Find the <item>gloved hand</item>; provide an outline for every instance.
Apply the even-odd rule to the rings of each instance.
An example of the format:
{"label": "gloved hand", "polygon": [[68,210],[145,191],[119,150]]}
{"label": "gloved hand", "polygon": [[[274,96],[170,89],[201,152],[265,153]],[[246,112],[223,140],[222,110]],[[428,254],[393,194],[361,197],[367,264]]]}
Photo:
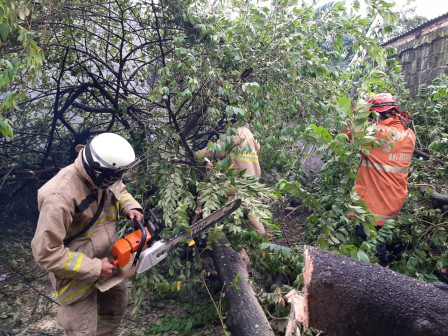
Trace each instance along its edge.
{"label": "gloved hand", "polygon": [[113,275],[117,269],[117,267],[113,264],[110,262],[108,258],[104,258],[100,260],[102,261],[102,267],[101,272],[98,278],[99,281],[102,281],[107,279]]}
{"label": "gloved hand", "polygon": [[134,225],[138,225],[136,224],[138,223],[134,222],[134,218],[138,218],[142,223],[144,219],[144,216],[139,210],[135,209],[130,209],[126,214],[127,217],[131,220]]}
{"label": "gloved hand", "polygon": [[204,158],[204,162],[206,162],[206,166],[209,168],[212,168],[213,167],[213,163],[207,158]]}

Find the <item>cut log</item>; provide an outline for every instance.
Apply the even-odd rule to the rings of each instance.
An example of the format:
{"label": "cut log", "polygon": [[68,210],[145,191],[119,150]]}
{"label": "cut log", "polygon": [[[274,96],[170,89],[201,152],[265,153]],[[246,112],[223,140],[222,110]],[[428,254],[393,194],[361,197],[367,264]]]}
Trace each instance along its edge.
{"label": "cut log", "polygon": [[413,155],[418,158],[420,158],[420,157],[424,159],[425,160],[427,160],[431,158],[431,155],[423,151],[418,149],[414,149]]}
{"label": "cut log", "polygon": [[[248,280],[247,261],[243,260],[241,255],[233,250],[224,234],[218,242],[213,244],[212,254],[215,266],[218,274],[225,287],[225,297],[228,308],[226,323],[229,330],[233,336],[275,336],[262,308],[259,303],[252,287]],[[237,281],[234,280],[239,276]]]}
{"label": "cut log", "polygon": [[442,204],[448,204],[448,195],[441,194],[437,192],[433,191],[431,197],[435,199],[437,201]]}
{"label": "cut log", "polygon": [[312,327],[336,336],[360,335],[365,336],[391,335],[416,336],[448,336],[448,292],[445,284],[432,285],[375,265],[309,246],[305,246],[305,265],[303,270],[304,284],[304,297],[289,298],[295,303],[296,319],[307,327]]}

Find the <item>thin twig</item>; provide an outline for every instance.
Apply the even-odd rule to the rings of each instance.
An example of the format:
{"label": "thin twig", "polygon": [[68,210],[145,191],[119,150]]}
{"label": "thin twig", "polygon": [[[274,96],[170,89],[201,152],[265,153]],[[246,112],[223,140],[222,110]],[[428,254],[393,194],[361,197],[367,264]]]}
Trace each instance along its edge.
{"label": "thin twig", "polygon": [[282,218],[282,219],[286,219],[287,218],[295,212],[298,208],[299,207],[295,207],[289,214]]}
{"label": "thin twig", "polygon": [[[24,279],[20,281],[20,282],[26,285],[32,289],[36,292],[44,297],[53,303],[59,306],[60,306],[60,303],[59,303],[40,291],[32,285],[28,283],[28,280]],[[9,268],[11,271],[17,274],[23,278],[24,278],[24,275],[19,271],[10,265],[9,263],[2,260],[2,264]]]}
{"label": "thin twig", "polygon": [[[202,281],[202,282],[208,294],[217,313],[220,320],[221,325],[225,335],[226,328],[225,325],[221,312],[216,303],[206,283],[204,275],[204,272],[201,273]],[[199,252],[197,246],[195,245],[196,252],[199,254]]]}
{"label": "thin twig", "polygon": [[7,178],[12,171],[15,167],[15,166],[14,164],[4,176],[2,180],[2,182],[0,186],[0,190],[3,186],[3,185],[5,182]]}

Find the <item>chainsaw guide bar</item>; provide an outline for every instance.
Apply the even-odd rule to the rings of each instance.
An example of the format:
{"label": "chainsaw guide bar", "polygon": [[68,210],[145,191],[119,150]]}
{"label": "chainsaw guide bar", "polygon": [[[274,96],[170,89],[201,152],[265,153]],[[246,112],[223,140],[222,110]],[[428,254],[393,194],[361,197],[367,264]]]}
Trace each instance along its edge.
{"label": "chainsaw guide bar", "polygon": [[136,273],[141,273],[146,271],[151,268],[164,259],[165,259],[169,252],[176,248],[182,241],[196,237],[206,230],[229,216],[240,207],[242,203],[240,199],[235,199],[203,219],[190,226],[189,232],[182,233],[176,236],[167,242],[160,240],[155,241],[151,246],[143,250],[135,263],[136,254],[135,252],[131,253],[129,262],[123,267],[117,267],[117,273],[103,281],[98,281],[94,284],[99,290],[103,292],[111,288],[121,282],[131,277]]}

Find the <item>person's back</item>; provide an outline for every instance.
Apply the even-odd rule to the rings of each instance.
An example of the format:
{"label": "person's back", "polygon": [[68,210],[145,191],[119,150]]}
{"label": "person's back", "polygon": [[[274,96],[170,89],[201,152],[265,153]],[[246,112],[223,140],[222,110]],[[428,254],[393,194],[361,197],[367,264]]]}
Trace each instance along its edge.
{"label": "person's back", "polygon": [[[358,179],[355,183],[355,191],[366,203],[372,213],[378,217],[376,221],[376,230],[380,230],[386,220],[395,219],[404,204],[407,194],[407,179],[415,144],[415,134],[408,126],[408,121],[413,119],[406,113],[398,110],[395,98],[389,93],[379,93],[374,100],[369,98],[365,100],[372,105],[370,109],[379,113],[379,117],[376,123],[376,141],[382,141],[384,145],[375,147],[369,151],[368,155],[362,153],[362,159],[358,171]],[[385,244],[378,244],[377,249],[377,255],[380,265],[387,266],[389,261]],[[368,239],[362,225],[356,226],[356,233],[364,240]],[[373,114],[369,117],[373,119]],[[350,136],[350,131],[346,133]]]}
{"label": "person's back", "polygon": [[[233,148],[228,152],[223,150],[219,151],[215,151],[208,148],[207,147],[196,152],[199,158],[206,158],[212,161],[221,160],[229,155],[233,163],[229,166],[237,171],[241,171],[245,170],[245,175],[254,176],[258,178],[261,176],[261,171],[258,156],[260,150],[260,146],[258,142],[254,137],[247,124],[246,125],[239,127],[237,135],[232,136]],[[216,142],[223,147],[226,145],[220,140]],[[249,145],[250,151],[243,150]]]}
{"label": "person's back", "polygon": [[[248,127],[245,125],[238,128],[238,134],[232,137],[233,142],[236,146],[232,150],[230,153],[230,157],[232,160],[232,167],[236,169],[234,170],[241,171],[245,170],[245,175],[256,176],[258,179],[261,175],[261,171],[258,156],[259,150],[260,152],[260,147],[257,141]],[[237,151],[237,148],[244,148],[246,147],[249,146],[251,150],[250,152],[245,152]]]}
{"label": "person's back", "polygon": [[385,220],[395,218],[400,211],[404,203],[407,193],[407,178],[411,162],[415,144],[415,133],[409,128],[405,129],[399,117],[395,116],[381,121],[377,126],[377,140],[383,140],[387,143],[383,146],[373,148],[368,155],[364,154],[358,170],[359,180],[356,181],[355,188],[356,192],[366,203],[372,213],[379,217],[376,225],[384,225]]}
{"label": "person's back", "polygon": [[[208,148],[207,147],[196,152],[199,158],[205,158],[212,161],[216,160],[220,160],[228,156],[230,156],[232,163],[230,167],[238,171],[245,171],[245,175],[252,176],[259,178],[261,175],[261,171],[258,156],[260,150],[260,146],[250,130],[248,124],[245,125],[238,128],[238,134],[233,136],[232,137],[233,146],[230,152],[224,151],[215,151]],[[265,235],[265,229],[262,223],[258,220],[258,216],[252,208],[249,206],[247,207],[249,224],[257,231]],[[229,200],[233,199],[238,190],[234,187],[230,186],[228,189]],[[239,123],[233,117],[231,121],[234,128]],[[216,143],[223,147],[226,146],[222,141],[218,140]],[[249,152],[244,150],[247,147],[251,148]]]}

